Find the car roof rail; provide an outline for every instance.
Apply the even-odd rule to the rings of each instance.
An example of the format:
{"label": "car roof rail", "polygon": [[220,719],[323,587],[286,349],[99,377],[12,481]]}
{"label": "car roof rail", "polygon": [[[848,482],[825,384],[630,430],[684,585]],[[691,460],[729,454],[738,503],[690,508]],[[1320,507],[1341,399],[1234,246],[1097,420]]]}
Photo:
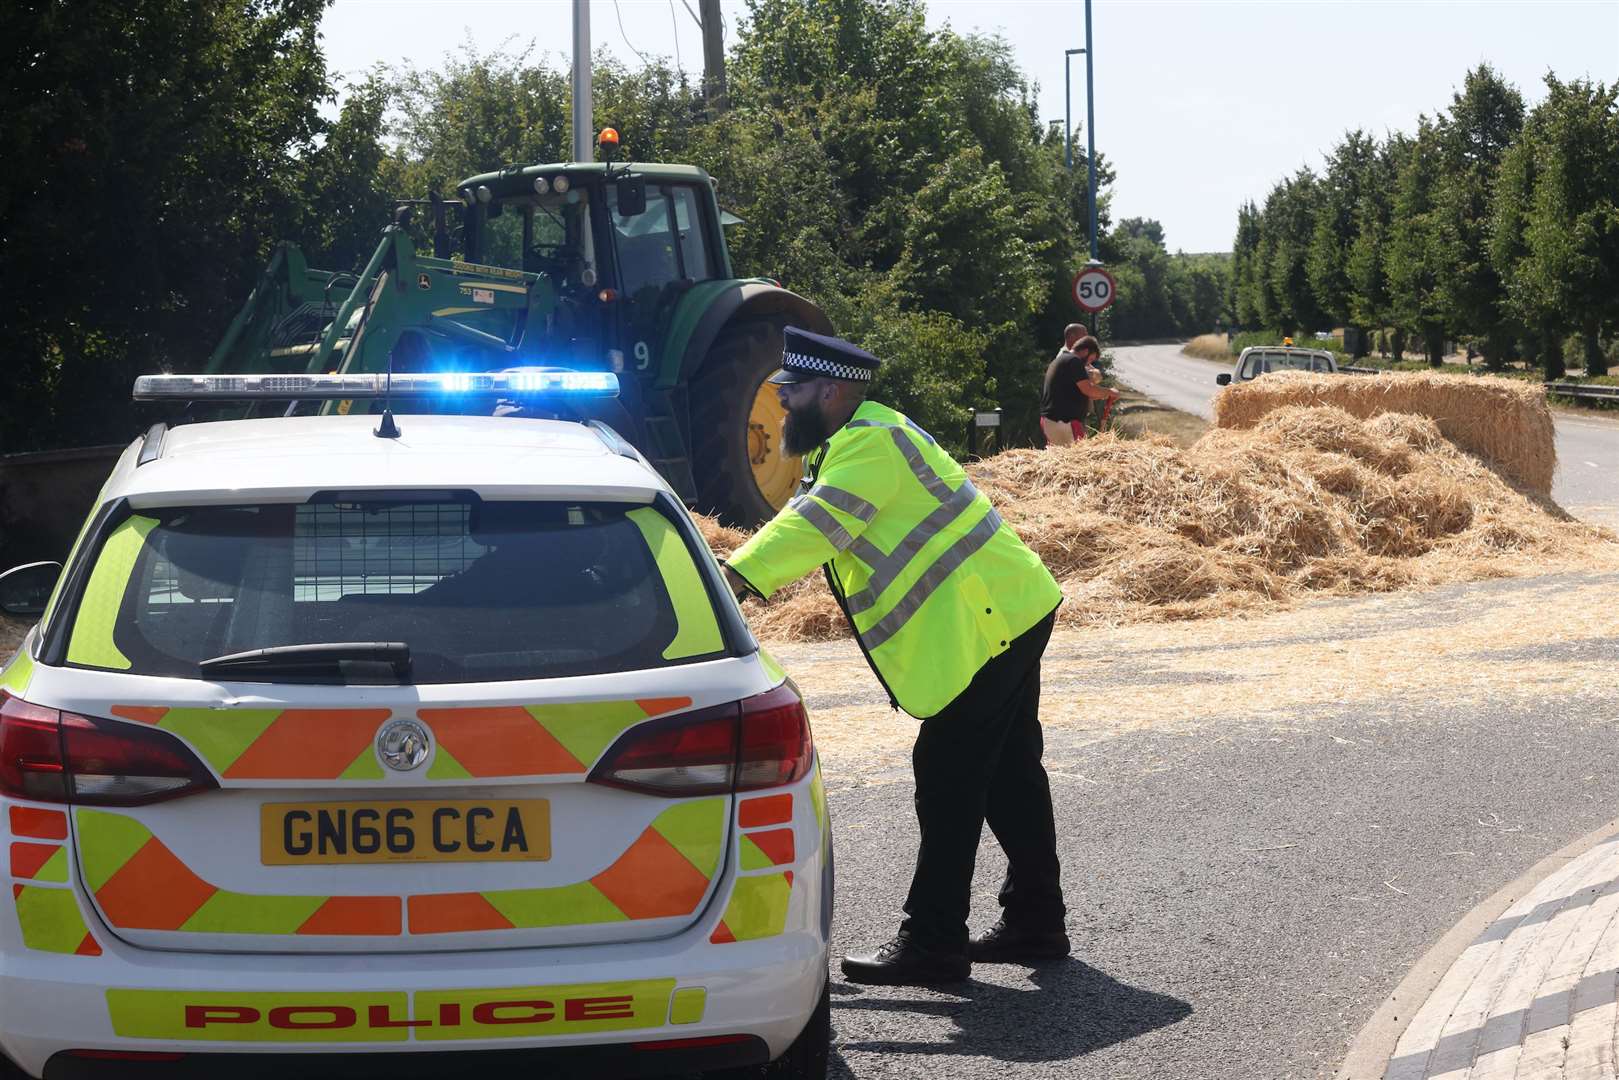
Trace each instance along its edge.
{"label": "car roof rail", "polygon": [[162,453],[168,424],[160,421],[152,425],[143,436],[143,443],[136,462],[137,467],[144,465],[159,458]]}
{"label": "car roof rail", "polygon": [[586,422],[588,427],[593,430],[610,451],[620,456],[638,460],[640,456],[633,446],[629,443],[614,429],[603,421],[596,419],[591,419]]}

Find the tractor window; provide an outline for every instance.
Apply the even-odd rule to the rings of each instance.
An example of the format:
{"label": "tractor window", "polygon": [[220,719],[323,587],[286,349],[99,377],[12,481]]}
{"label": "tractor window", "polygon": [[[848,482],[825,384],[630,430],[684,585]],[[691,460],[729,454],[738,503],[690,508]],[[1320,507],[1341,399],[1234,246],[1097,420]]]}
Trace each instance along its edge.
{"label": "tractor window", "polygon": [[706,241],[706,235],[695,195],[691,187],[679,186],[671,189],[675,201],[676,215],[676,225],[686,277],[696,280],[704,280],[712,276]]}
{"label": "tractor window", "polygon": [[626,218],[617,213],[617,191],[610,185],[606,190],[618,250],[620,279],[623,293],[632,300],[643,290],[649,287],[656,289],[681,277],[674,240],[669,227],[669,203],[662,188],[649,186],[646,210],[641,214]]}
{"label": "tractor window", "polygon": [[576,190],[560,195],[511,197],[495,202],[485,216],[482,233],[482,248],[477,261],[489,265],[547,275],[559,286],[580,285],[583,270],[596,264],[589,221],[587,192]]}

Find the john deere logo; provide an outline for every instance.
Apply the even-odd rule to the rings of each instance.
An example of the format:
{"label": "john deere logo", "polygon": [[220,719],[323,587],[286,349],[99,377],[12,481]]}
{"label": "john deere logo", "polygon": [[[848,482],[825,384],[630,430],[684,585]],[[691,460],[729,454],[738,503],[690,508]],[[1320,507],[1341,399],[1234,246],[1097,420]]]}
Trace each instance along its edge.
{"label": "john deere logo", "polygon": [[420,767],[428,758],[431,748],[431,736],[423,724],[411,719],[397,719],[389,722],[380,729],[376,741],[378,755],[386,766],[394,771],[407,772]]}

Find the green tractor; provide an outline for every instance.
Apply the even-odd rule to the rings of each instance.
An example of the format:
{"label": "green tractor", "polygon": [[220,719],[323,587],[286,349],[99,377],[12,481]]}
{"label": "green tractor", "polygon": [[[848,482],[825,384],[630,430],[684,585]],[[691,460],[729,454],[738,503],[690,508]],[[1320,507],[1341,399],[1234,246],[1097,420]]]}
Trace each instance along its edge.
{"label": "green tractor", "polygon": [[[829,321],[816,305],[771,280],[735,278],[722,227],[737,220],[719,209],[715,182],[702,169],[684,165],[609,162],[516,166],[472,177],[459,184],[456,199],[433,198],[401,206],[370,261],[358,275],[310,269],[296,246],[283,244],[209,360],[211,373],[452,372],[539,366],[618,372],[620,398],[589,407],[637,447],[689,504],[733,524],[752,526],[771,516],[794,493],[800,462],[781,451],[781,408],[765,378],[779,366],[784,325],[830,333]],[[427,208],[432,256],[419,254],[409,219],[417,208]]]}

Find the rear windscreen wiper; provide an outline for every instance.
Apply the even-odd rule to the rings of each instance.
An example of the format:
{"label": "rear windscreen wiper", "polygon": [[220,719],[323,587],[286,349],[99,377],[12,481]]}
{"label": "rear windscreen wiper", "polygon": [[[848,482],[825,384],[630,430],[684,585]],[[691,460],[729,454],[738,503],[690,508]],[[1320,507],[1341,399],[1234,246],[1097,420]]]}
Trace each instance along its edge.
{"label": "rear windscreen wiper", "polygon": [[201,661],[199,667],[204,675],[247,677],[262,675],[329,677],[367,676],[380,673],[377,669],[387,667],[399,682],[407,679],[411,670],[411,656],[408,644],[401,642],[341,642],[276,646],[215,657]]}

